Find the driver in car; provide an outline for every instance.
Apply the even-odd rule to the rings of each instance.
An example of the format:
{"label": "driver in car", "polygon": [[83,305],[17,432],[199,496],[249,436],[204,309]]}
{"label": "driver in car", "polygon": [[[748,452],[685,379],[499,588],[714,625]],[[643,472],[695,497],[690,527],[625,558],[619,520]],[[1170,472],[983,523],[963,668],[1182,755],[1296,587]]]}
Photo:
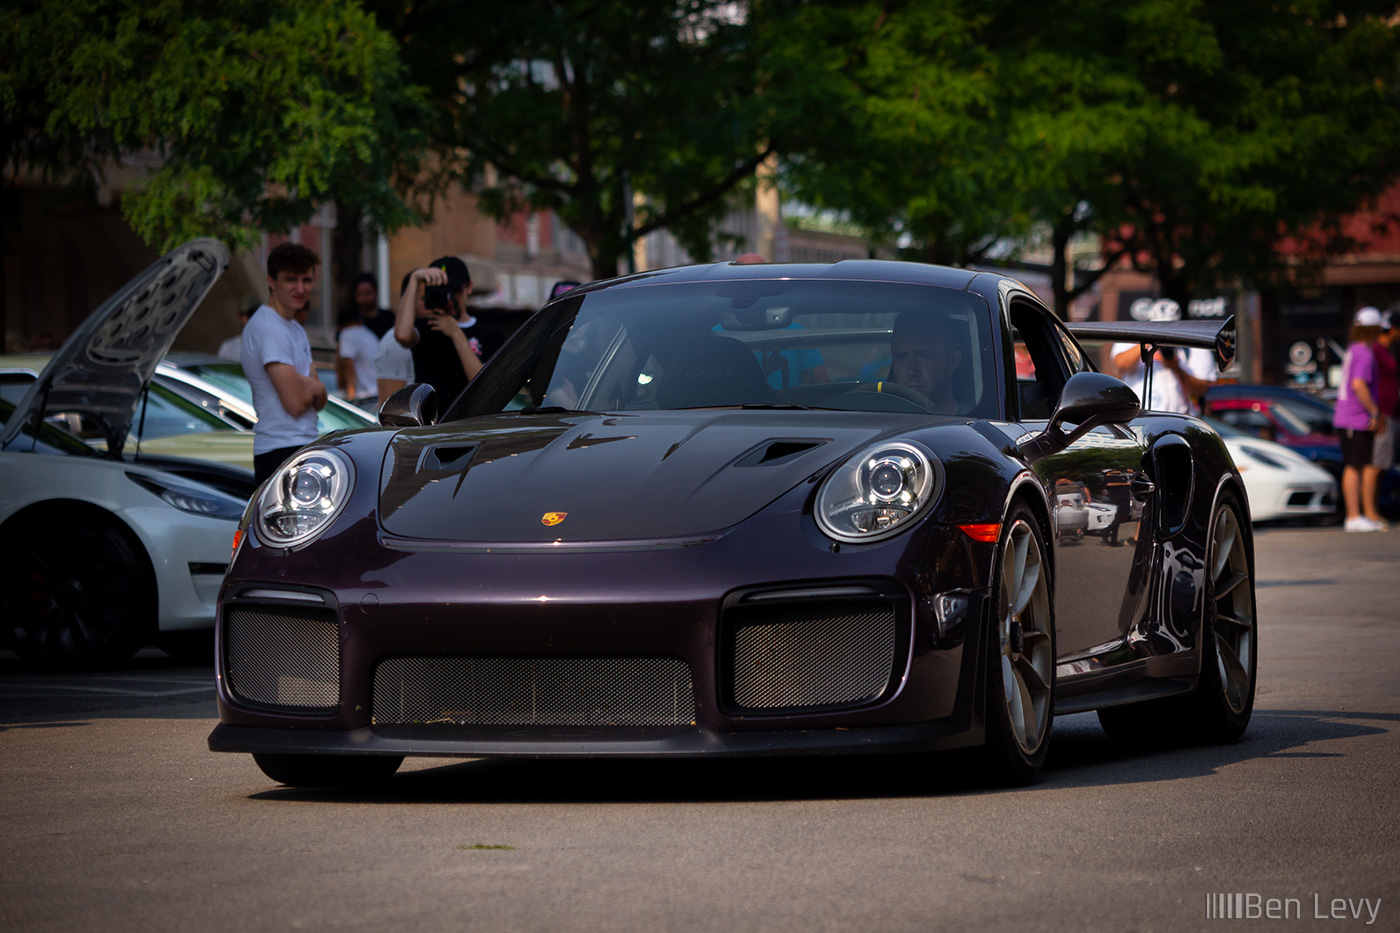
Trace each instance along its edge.
{"label": "driver in car", "polygon": [[962,350],[951,345],[938,319],[926,313],[905,312],[896,319],[891,338],[892,362],[890,372],[890,381],[927,398],[935,411],[955,414],[960,406],[953,389],[952,376],[961,362]]}

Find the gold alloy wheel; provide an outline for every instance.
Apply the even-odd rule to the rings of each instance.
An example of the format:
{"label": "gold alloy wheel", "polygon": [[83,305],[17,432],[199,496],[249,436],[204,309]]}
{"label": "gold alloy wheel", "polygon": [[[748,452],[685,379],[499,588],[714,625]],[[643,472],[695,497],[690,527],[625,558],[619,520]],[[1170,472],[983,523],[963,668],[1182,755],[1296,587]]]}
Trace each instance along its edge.
{"label": "gold alloy wheel", "polygon": [[1255,632],[1249,562],[1237,515],[1232,508],[1224,507],[1217,514],[1213,528],[1214,548],[1211,569],[1214,626],[1210,634],[1214,637],[1218,681],[1228,707],[1237,715],[1244,713],[1249,703],[1251,693]]}
{"label": "gold alloy wheel", "polygon": [[1037,751],[1048,733],[1051,714],[1051,687],[1054,663],[1048,575],[1041,543],[1026,520],[1018,518],[1012,525],[1004,541],[998,602],[1002,696],[1009,725],[1022,752],[1031,756]]}

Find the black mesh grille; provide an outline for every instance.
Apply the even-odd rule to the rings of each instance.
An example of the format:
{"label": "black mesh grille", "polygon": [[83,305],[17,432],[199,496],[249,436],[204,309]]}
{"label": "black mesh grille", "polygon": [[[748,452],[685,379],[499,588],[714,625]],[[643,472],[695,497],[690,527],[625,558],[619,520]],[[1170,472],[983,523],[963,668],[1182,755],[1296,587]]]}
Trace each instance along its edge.
{"label": "black mesh grille", "polygon": [[301,709],[331,709],[339,704],[339,644],[335,613],[260,607],[232,607],[226,611],[224,621],[225,662],[228,688],[235,697],[253,704]]}
{"label": "black mesh grille", "polygon": [[888,602],[863,601],[741,609],[732,613],[728,631],[732,697],[733,704],[745,710],[772,710],[855,705],[873,700],[884,692],[893,673],[896,639],[895,608]]}
{"label": "black mesh grille", "polygon": [[665,657],[446,657],[396,657],[381,662],[375,672],[373,714],[376,724],[446,723],[481,725],[617,726],[692,725],[696,717],[690,670],[680,659]]}

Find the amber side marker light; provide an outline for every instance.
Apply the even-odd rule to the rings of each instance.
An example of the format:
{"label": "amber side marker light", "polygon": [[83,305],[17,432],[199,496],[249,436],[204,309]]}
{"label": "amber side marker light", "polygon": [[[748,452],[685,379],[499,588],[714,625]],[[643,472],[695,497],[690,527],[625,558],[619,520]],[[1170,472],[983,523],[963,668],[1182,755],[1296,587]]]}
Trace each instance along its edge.
{"label": "amber side marker light", "polygon": [[959,526],[964,533],[975,540],[985,543],[995,543],[999,537],[1000,527],[999,522],[989,524],[968,524]]}
{"label": "amber side marker light", "polygon": [[232,561],[233,556],[235,555],[242,538],[244,532],[240,529],[236,529],[234,534],[232,543],[231,556],[230,560]]}

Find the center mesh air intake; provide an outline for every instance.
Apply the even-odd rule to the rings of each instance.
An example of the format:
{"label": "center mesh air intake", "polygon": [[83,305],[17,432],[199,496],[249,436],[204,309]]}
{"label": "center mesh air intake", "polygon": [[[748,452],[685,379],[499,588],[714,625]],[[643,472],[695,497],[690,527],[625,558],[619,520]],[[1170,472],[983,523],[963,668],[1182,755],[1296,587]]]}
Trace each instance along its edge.
{"label": "center mesh air intake", "polygon": [[335,612],[259,606],[229,608],[224,617],[224,641],[227,683],[232,695],[251,704],[299,709],[334,709],[339,702],[339,642]]}
{"label": "center mesh air intake", "polygon": [[558,657],[420,656],[387,659],[379,664],[374,679],[373,720],[376,724],[540,725],[545,726],[666,726],[694,724],[695,708],[690,669],[681,659],[667,657]]}
{"label": "center mesh air intake", "polygon": [[766,711],[857,705],[877,699],[885,690],[892,676],[896,641],[896,620],[893,605],[883,601],[847,601],[843,602],[745,608],[732,611],[727,621],[733,705],[745,710]]}

